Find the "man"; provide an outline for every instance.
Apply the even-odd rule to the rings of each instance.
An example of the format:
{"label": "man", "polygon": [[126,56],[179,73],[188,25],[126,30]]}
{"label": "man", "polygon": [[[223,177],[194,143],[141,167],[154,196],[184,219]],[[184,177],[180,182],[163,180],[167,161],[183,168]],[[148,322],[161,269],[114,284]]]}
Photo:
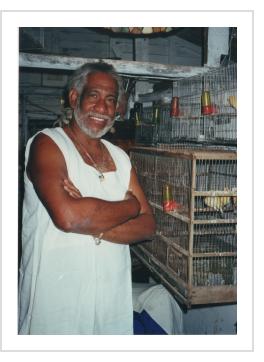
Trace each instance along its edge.
{"label": "man", "polygon": [[131,270],[131,264],[128,244],[150,238],[155,230],[155,224],[151,209],[138,182],[136,174],[130,163],[129,158],[124,151],[101,138],[113,125],[118,102],[122,95],[122,88],[120,79],[112,67],[104,63],[85,64],[73,74],[69,87],[69,102],[73,112],[73,118],[69,126],[45,129],[29,140],[26,148],[25,167],[25,192],[23,208],[22,254],[19,289],[19,334],[133,334],[133,320]]}

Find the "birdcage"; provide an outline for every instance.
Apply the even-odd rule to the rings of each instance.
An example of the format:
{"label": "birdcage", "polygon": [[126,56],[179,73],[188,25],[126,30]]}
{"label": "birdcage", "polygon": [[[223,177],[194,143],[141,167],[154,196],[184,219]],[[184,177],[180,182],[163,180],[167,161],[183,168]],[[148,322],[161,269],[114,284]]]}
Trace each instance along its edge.
{"label": "birdcage", "polygon": [[192,76],[194,77],[185,78],[178,80],[174,82],[173,92],[173,96],[178,97],[179,103],[179,117],[184,117],[188,118],[199,116],[201,115],[201,97],[203,89],[203,76]]}
{"label": "birdcage", "polygon": [[153,111],[152,107],[146,107],[144,108],[143,109],[142,114],[140,118],[136,123],[135,132],[135,140],[137,144],[148,145],[155,145],[157,141],[157,132],[158,134],[157,124],[153,122]]}
{"label": "birdcage", "polygon": [[212,113],[221,114],[236,114],[237,104],[236,94],[237,88],[237,68],[236,64],[231,64],[224,67],[218,67],[204,74],[203,79],[203,90],[210,92],[211,104],[213,106]]}
{"label": "birdcage", "polygon": [[[162,126],[163,124],[167,125],[170,118],[170,106],[166,104],[159,104],[156,106],[149,106],[143,107],[143,110],[141,120],[136,125],[135,140],[137,144],[142,145],[157,145],[158,138],[162,137]],[[165,128],[165,132],[167,132],[166,127]]]}
{"label": "birdcage", "polygon": [[236,119],[237,99],[236,91],[237,87],[236,80],[236,64],[232,64],[225,67],[220,67],[210,70],[203,75],[181,79],[174,82],[173,92],[173,96],[178,98],[178,111],[177,116],[169,117],[162,117],[160,121],[157,139],[157,143],[166,143],[173,144],[184,141],[214,144],[235,145],[237,140],[237,123]]}
{"label": "birdcage", "polygon": [[[236,226],[237,204],[236,181],[236,152],[223,151],[193,150],[184,149],[166,150],[142,147],[133,149],[131,153],[131,160],[136,170],[141,184],[154,211],[157,227],[157,232],[155,237],[152,241],[133,246],[132,249],[142,260],[178,298],[183,303],[189,306],[197,304],[232,302],[236,301]],[[170,209],[165,209],[164,196],[164,185],[169,185],[171,198]]]}

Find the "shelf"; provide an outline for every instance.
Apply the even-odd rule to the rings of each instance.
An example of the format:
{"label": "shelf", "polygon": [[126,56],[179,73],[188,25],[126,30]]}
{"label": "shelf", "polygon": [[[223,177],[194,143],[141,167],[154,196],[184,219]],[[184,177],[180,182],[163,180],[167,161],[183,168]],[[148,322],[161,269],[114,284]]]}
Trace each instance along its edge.
{"label": "shelf", "polygon": [[211,219],[207,220],[194,220],[193,223],[195,225],[200,225],[217,224],[237,224],[237,219]]}
{"label": "shelf", "polygon": [[[200,219],[192,220],[190,218],[179,213],[174,211],[170,211],[165,213],[180,220],[184,222],[196,225],[200,225],[217,224],[236,224],[238,220],[234,219],[220,219],[222,218],[216,219],[208,219],[204,220]],[[163,211],[163,207],[151,201],[149,201],[150,205],[155,208],[160,210]]]}
{"label": "shelf", "polygon": [[183,120],[190,121],[198,119],[202,119],[206,118],[206,119],[210,118],[225,117],[232,117],[230,116],[236,117],[237,115],[237,113],[236,112],[230,113],[226,112],[224,113],[215,113],[204,115],[203,114],[197,115],[188,115],[174,116],[170,117],[171,119],[178,120]]}
{"label": "shelf", "polygon": [[[168,214],[172,216],[185,222],[190,223],[190,218],[182,215],[183,214],[178,213],[174,211],[170,211],[172,212],[166,212],[166,214]],[[163,211],[163,207],[162,207],[159,205],[150,201],[149,202],[151,206],[160,210]]]}
{"label": "shelf", "polygon": [[48,69],[56,69],[72,71],[86,63],[95,63],[101,60],[114,66],[117,72],[121,75],[129,77],[137,77],[149,79],[168,79],[172,80],[178,78],[183,78],[190,77],[208,72],[211,68],[201,67],[187,66],[167,65],[148,62],[130,61],[122,60],[100,59],[76,57],[43,54],[21,53],[19,55],[19,66],[24,67]]}
{"label": "shelf", "polygon": [[237,192],[235,191],[226,191],[213,190],[209,191],[193,191],[193,196],[196,197],[237,197]]}
{"label": "shelf", "polygon": [[171,149],[163,149],[156,147],[148,146],[150,147],[136,145],[129,150],[158,156],[166,156],[170,157],[177,156],[188,159],[214,160],[237,160],[237,156],[236,151],[222,150],[201,149],[197,150],[183,148]]}

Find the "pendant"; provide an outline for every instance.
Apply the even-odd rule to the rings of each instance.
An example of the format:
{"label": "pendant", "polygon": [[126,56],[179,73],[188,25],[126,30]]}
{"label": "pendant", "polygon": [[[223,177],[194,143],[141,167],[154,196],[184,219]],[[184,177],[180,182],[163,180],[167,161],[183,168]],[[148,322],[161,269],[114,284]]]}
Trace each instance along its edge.
{"label": "pendant", "polygon": [[104,175],[102,174],[99,175],[100,182],[103,182],[104,180]]}
{"label": "pendant", "polygon": [[101,242],[100,238],[94,237],[95,243],[95,245],[100,245],[101,243]]}

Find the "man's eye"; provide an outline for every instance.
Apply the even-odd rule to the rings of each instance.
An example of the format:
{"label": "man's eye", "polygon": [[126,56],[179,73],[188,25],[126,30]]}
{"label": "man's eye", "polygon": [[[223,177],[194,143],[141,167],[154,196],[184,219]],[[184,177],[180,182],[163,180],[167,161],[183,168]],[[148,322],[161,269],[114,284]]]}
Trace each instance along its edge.
{"label": "man's eye", "polygon": [[83,98],[96,98],[97,96],[97,94],[93,92],[85,92],[83,96]]}
{"label": "man's eye", "polygon": [[95,93],[90,93],[86,95],[89,97],[96,98],[97,96],[97,94]]}
{"label": "man's eye", "polygon": [[116,104],[117,101],[115,97],[109,97],[108,100],[110,103]]}

